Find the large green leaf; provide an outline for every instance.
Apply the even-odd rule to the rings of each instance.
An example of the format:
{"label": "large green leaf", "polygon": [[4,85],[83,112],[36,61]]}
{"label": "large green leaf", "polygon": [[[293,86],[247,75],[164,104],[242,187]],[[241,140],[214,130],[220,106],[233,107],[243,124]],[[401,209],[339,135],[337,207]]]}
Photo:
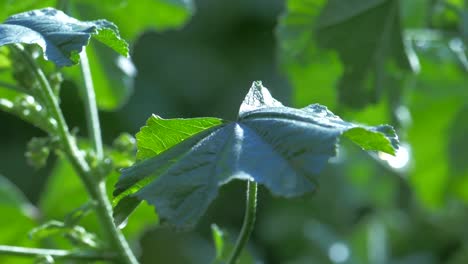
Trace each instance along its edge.
{"label": "large green leaf", "polygon": [[83,22],[68,16],[61,11],[51,8],[42,9],[26,12],[14,15],[8,18],[0,27],[0,46],[4,45],[17,43],[30,44],[36,44],[40,46],[44,52],[44,58],[52,61],[59,66],[69,66],[75,64],[79,61],[79,53],[88,43],[92,36],[121,54],[127,56],[128,54],[128,46],[126,42],[119,37],[117,27],[111,22],[104,20],[99,20]]}
{"label": "large green leaf", "polygon": [[[128,196],[144,200],[155,206],[161,217],[168,220],[177,227],[189,227],[194,225],[217,195],[220,186],[234,179],[252,180],[264,185],[275,195],[290,197],[301,195],[314,189],[314,176],[322,170],[328,159],[336,154],[336,145],[339,137],[343,134],[365,149],[379,150],[393,154],[397,141],[395,133],[390,126],[364,127],[343,121],[323,106],[315,104],[302,109],[286,107],[272,97],[266,88],[259,82],[255,82],[240,107],[239,118],[236,122],[224,123],[209,128],[198,133],[152,158],[144,160],[125,170],[116,186],[114,193],[119,199]],[[145,140],[150,141],[165,142],[164,134],[158,134]]]}
{"label": "large green leaf", "polygon": [[330,0],[323,9],[317,24],[317,40],[321,47],[336,50],[344,66],[344,73],[338,85],[340,102],[353,107],[362,107],[369,103],[375,103],[379,98],[385,88],[386,81],[391,70],[395,71],[408,70],[412,68],[406,54],[401,31],[399,9],[399,1],[393,0],[351,0],[347,1],[337,0]]}

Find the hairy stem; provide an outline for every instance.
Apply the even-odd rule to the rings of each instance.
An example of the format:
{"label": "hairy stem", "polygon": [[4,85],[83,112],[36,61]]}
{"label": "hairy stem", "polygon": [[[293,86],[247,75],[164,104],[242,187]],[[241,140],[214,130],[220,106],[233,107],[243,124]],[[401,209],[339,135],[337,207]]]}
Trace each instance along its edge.
{"label": "hairy stem", "polygon": [[8,246],[0,245],[0,254],[5,255],[9,255],[23,257],[51,256],[55,259],[63,259],[95,261],[101,261],[105,260],[110,261],[114,260],[119,256],[110,252],[92,251],[87,251],[79,250],[75,251],[65,250],[50,249],[36,248],[29,248],[12,246]]}
{"label": "hairy stem", "polygon": [[257,183],[252,181],[248,181],[247,184],[246,207],[243,225],[241,231],[234,248],[228,261],[227,264],[235,264],[240,256],[244,247],[247,243],[253,230],[256,216],[257,198]]}
{"label": "hairy stem", "polygon": [[83,93],[86,115],[87,124],[88,128],[88,135],[90,138],[93,148],[98,159],[102,161],[103,155],[103,149],[101,133],[100,125],[97,107],[93,82],[88,59],[85,49],[80,54],[80,66],[84,82]]}
{"label": "hairy stem", "polygon": [[15,45],[14,50],[18,53],[28,66],[30,71],[35,75],[40,85],[45,105],[51,116],[55,119],[57,124],[56,129],[56,133],[60,139],[63,150],[67,158],[77,172],[91,198],[96,204],[96,212],[104,231],[107,235],[112,247],[117,250],[120,257],[118,262],[128,264],[137,264],[138,262],[135,257],[123,235],[115,225],[113,220],[111,204],[107,196],[104,178],[95,176],[84,158],[83,152],[78,147],[74,139],[70,134],[68,127],[64,118],[57,99],[47,79],[32,57],[19,45]]}

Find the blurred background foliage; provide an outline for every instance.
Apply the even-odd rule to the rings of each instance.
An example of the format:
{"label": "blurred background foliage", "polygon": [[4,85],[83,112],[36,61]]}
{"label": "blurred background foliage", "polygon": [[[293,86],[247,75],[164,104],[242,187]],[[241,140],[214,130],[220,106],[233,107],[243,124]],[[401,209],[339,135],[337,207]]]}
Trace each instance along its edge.
{"label": "blurred background foliage", "polygon": [[[214,116],[229,119],[236,118],[238,106],[253,80],[261,80],[279,100],[298,108],[314,102],[326,105],[335,113],[351,121],[369,124],[388,123],[396,127],[402,144],[396,158],[377,153],[367,154],[344,141],[338,155],[318,178],[319,188],[316,193],[289,200],[273,197],[266,190],[260,189],[258,221],[243,263],[277,263],[462,264],[468,262],[468,137],[468,62],[466,48],[468,41],[468,0],[246,0],[230,1],[208,0],[143,0],[94,1],[86,0],[52,1],[27,0],[19,1],[0,0],[0,16],[2,20],[13,13],[48,6],[56,6],[81,19],[105,18],[117,24],[124,38],[131,43],[132,61],[118,56],[94,43],[88,49],[97,92],[105,143],[110,145],[121,132],[136,133],[152,113],[168,118],[175,117]],[[0,174],[6,176],[0,178],[0,244],[70,248],[65,239],[28,239],[28,232],[37,225],[51,219],[62,220],[72,211],[86,203],[86,195],[70,166],[60,158],[51,158],[46,168],[37,170],[27,165],[24,156],[27,141],[34,136],[43,136],[39,130],[6,113],[0,113]],[[234,239],[240,228],[244,209],[244,184],[234,181],[225,187],[195,231],[177,232],[159,224],[151,206],[143,205],[132,216],[124,230],[144,263],[208,263],[215,255],[210,226],[215,222],[224,232],[227,242]],[[78,135],[87,136],[78,87],[81,81],[76,68],[65,69],[66,81],[61,85],[62,105],[70,125],[79,128]],[[89,213],[80,224],[99,234],[94,216]],[[3,59],[0,51],[0,75],[4,81],[9,79],[8,62]],[[0,263],[20,263],[24,260],[0,258]],[[0,86],[0,96],[7,96],[9,91]],[[113,173],[109,187],[119,174]]]}

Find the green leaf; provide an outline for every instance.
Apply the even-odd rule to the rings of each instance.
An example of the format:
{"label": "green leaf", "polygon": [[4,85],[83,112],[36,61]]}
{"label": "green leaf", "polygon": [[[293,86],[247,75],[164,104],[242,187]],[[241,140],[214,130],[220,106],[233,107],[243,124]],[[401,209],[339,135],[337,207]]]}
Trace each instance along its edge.
{"label": "green leaf", "polygon": [[317,39],[320,46],[324,48],[333,49],[337,51],[345,67],[343,76],[338,84],[339,96],[340,101],[349,106],[359,108],[369,103],[374,103],[378,100],[384,89],[389,70],[412,70],[406,54],[401,31],[399,9],[399,1],[389,0],[352,0],[348,1],[330,0],[321,12],[317,27]]}
{"label": "green leaf", "polygon": [[123,55],[128,57],[128,46],[124,40],[119,37],[117,27],[109,21],[103,20],[88,21],[84,22],[68,16],[61,11],[51,8],[42,9],[26,12],[14,15],[8,18],[0,27],[0,46],[17,43],[28,44],[38,44],[43,50],[45,59],[52,61],[59,66],[70,66],[79,62],[79,54],[82,50],[84,46],[88,45],[91,36]]}
{"label": "green leaf", "polygon": [[466,175],[462,169],[454,163],[458,161],[452,156],[454,147],[459,151],[455,155],[462,159],[464,153],[460,152],[465,146],[462,141],[458,141],[455,146],[451,146],[454,134],[461,133],[465,141],[466,131],[457,132],[454,123],[458,122],[462,123],[466,121],[459,118],[468,99],[466,87],[466,73],[459,70],[458,65],[446,58],[444,60],[434,59],[431,55],[444,52],[442,48],[437,47],[439,50],[428,53],[421,53],[422,70],[414,87],[424,87],[424,91],[418,90],[410,90],[409,97],[409,110],[414,121],[408,130],[408,140],[411,144],[411,149],[414,165],[410,171],[409,182],[416,197],[420,204],[429,209],[441,209],[449,203],[449,197],[459,195],[468,201],[467,187],[468,183]]}
{"label": "green leaf", "polygon": [[[269,91],[259,82],[255,82],[240,107],[239,118],[236,122],[222,123],[204,130],[184,140],[156,156],[142,161],[129,168],[122,171],[122,175],[115,188],[114,195],[121,199],[129,195],[148,202],[156,207],[160,217],[181,228],[193,226],[204,213],[208,206],[217,195],[220,186],[234,179],[253,180],[266,186],[273,194],[286,197],[298,196],[315,189],[314,176],[319,173],[326,164],[328,159],[336,154],[336,146],[338,139],[343,133],[352,130],[350,139],[360,146],[370,149],[393,153],[397,143],[395,133],[390,126],[371,127],[359,126],[342,120],[323,106],[315,104],[302,109],[296,109],[284,106],[270,95]],[[166,144],[164,134],[153,134],[151,138],[145,138],[145,149],[154,142],[156,147]],[[173,131],[181,135],[174,134],[168,137],[168,145],[171,139],[184,136],[184,131]],[[370,132],[373,136],[373,140],[366,139]]]}
{"label": "green leaf", "polygon": [[[147,124],[140,131],[136,136],[137,140],[137,160],[144,160],[153,157],[195,134],[214,126],[222,124],[222,120],[217,118],[202,118],[180,119],[164,119],[158,116],[154,115],[147,120]],[[164,139],[159,137],[164,134]]]}
{"label": "green leaf", "polygon": [[224,250],[224,232],[215,224],[213,224],[211,225],[212,237],[215,247],[216,254],[215,261],[221,261],[225,251]]}
{"label": "green leaf", "polygon": [[[395,148],[398,144],[398,138],[394,130],[389,126],[384,125],[371,128],[356,127],[351,129],[347,130],[343,135],[350,139],[354,142],[358,144],[362,149],[367,150],[374,150],[378,149],[383,152],[395,155]],[[382,137],[382,134],[386,135],[386,137]],[[383,134],[375,133],[377,132],[381,132]],[[390,144],[388,144],[390,140]]]}
{"label": "green leaf", "polygon": [[[0,175],[0,210],[1,214],[0,221],[0,226],[9,228],[3,228],[0,234],[0,244],[4,244],[11,245],[31,247],[37,246],[36,243],[28,239],[28,233],[36,224],[37,219],[39,215],[37,209],[32,205],[21,191],[11,182],[6,178]],[[0,256],[0,263],[31,263],[27,260],[24,262],[15,258],[11,258],[8,256]]]}
{"label": "green leaf", "polygon": [[309,104],[311,100],[333,107],[337,102],[335,90],[329,88],[334,86],[342,73],[341,64],[336,54],[319,49],[315,40],[315,34],[314,30],[322,7],[326,4],[326,0],[288,0],[286,9],[284,13],[281,17],[276,28],[276,34],[279,41],[279,56],[282,68],[294,88],[294,105],[300,106],[304,106]]}
{"label": "green leaf", "polygon": [[320,10],[326,2],[325,0],[289,0],[287,3],[287,8],[285,13],[280,18],[276,31],[280,44],[280,50],[283,59],[300,59],[304,52],[312,45],[314,45],[314,33],[315,21],[318,16]]}
{"label": "green leaf", "polygon": [[20,211],[26,216],[33,218],[36,216],[36,210],[34,206],[30,203],[22,192],[12,183],[4,177],[0,175],[0,206],[4,207],[9,206],[16,208]]}
{"label": "green leaf", "polygon": [[[80,14],[85,18],[102,17],[113,21],[118,24],[123,37],[132,41],[142,32],[150,29],[160,31],[178,28],[184,25],[190,18],[194,11],[194,5],[192,0],[141,0],[137,1],[127,0],[122,0],[117,3],[114,1],[104,1],[104,3],[87,0],[75,4]],[[128,22],[129,17],[131,17],[131,23]]]}
{"label": "green leaf", "polygon": [[[235,245],[229,238],[225,231],[220,228],[215,224],[211,224],[212,237],[215,247],[215,258],[211,264],[220,264],[227,263],[229,259],[231,253],[234,249]],[[250,255],[248,250],[243,250],[237,262],[235,263],[242,264],[252,264],[256,262],[251,254]]]}
{"label": "green leaf", "polygon": [[[153,115],[147,121],[147,125],[142,128],[136,136],[137,140],[137,160],[147,159],[153,157],[177,144],[191,136],[211,127],[221,124],[223,120],[216,118],[203,118],[181,119],[163,119],[159,116]],[[127,195],[135,191],[131,189],[116,197],[113,202],[115,206],[114,213],[114,218],[116,225],[121,225],[136,208],[140,204],[140,200],[134,197],[128,197]],[[160,138],[160,135],[164,135],[164,139]]]}

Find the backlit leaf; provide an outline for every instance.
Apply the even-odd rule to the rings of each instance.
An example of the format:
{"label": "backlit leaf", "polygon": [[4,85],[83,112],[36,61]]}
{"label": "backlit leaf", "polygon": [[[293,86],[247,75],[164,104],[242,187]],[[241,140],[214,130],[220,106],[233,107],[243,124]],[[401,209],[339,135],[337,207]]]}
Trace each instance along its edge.
{"label": "backlit leaf", "polygon": [[[312,191],[315,187],[314,176],[320,172],[330,157],[335,156],[338,139],[345,132],[351,133],[349,138],[357,144],[367,149],[377,150],[393,154],[397,142],[395,133],[390,126],[368,127],[356,125],[342,120],[323,106],[316,104],[301,109],[297,109],[284,106],[270,95],[269,91],[259,82],[255,82],[241,105],[237,121],[209,127],[171,147],[156,156],[146,159],[123,171],[114,191],[117,200],[130,196],[146,201],[155,206],[160,217],[181,228],[193,226],[205,211],[217,194],[220,186],[234,179],[249,180],[255,181],[267,187],[273,194],[286,197],[293,197]],[[147,145],[164,146],[166,142],[164,135],[159,133],[145,139]],[[184,137],[184,129],[175,131],[167,140],[169,145],[173,138]]]}

